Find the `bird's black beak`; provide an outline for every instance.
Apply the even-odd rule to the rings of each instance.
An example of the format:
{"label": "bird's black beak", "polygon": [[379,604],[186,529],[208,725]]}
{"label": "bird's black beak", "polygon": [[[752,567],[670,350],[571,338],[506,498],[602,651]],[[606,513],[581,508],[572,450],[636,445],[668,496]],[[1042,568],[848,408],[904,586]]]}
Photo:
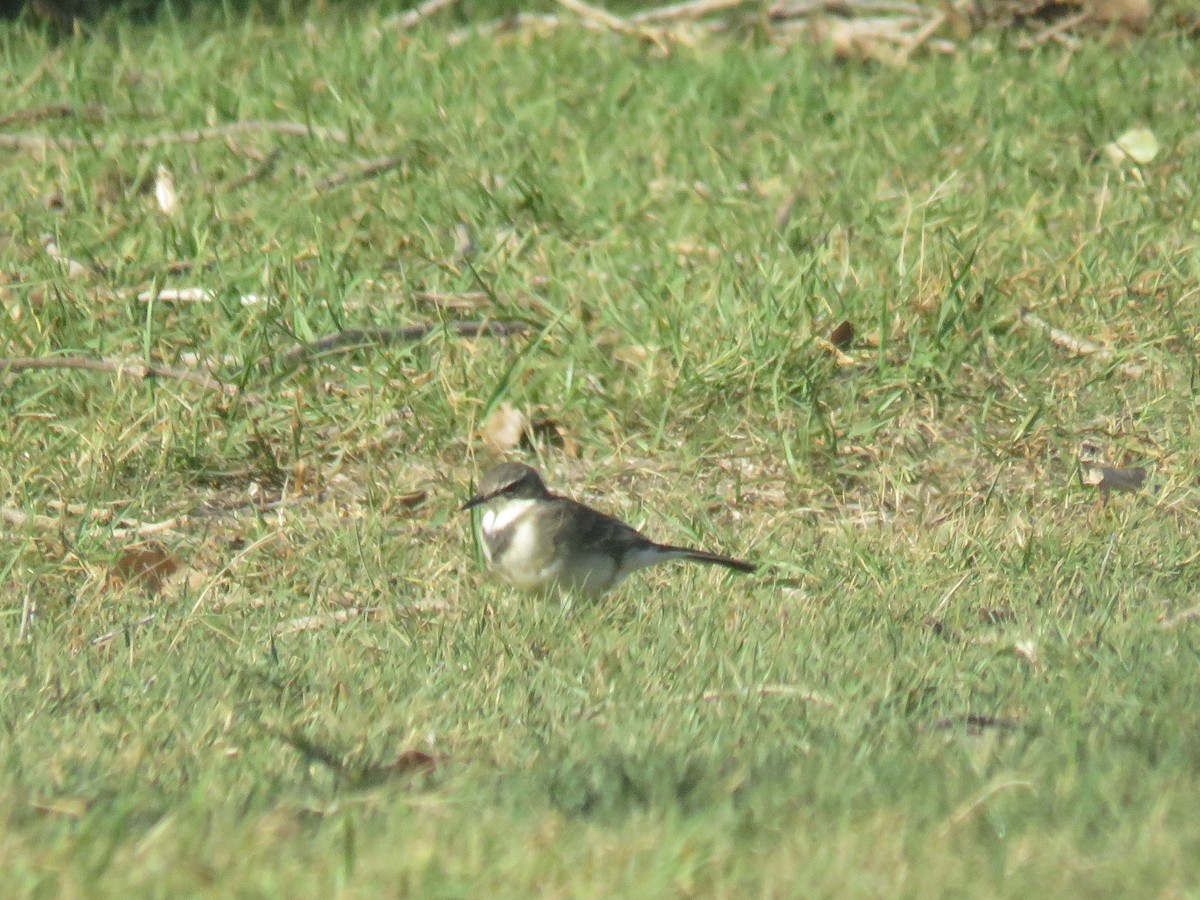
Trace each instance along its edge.
{"label": "bird's black beak", "polygon": [[495,492],[488,494],[479,494],[474,496],[463,504],[460,508],[460,511],[467,511],[488,501],[497,495],[500,492]]}

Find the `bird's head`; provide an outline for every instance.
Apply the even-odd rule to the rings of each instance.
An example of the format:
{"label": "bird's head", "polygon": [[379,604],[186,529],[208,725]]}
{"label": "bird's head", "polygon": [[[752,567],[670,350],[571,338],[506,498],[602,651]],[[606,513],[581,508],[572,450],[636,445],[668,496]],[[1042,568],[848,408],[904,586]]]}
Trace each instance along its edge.
{"label": "bird's head", "polygon": [[548,496],[549,492],[537,471],[531,467],[522,463],[508,462],[496,466],[486,472],[479,484],[478,492],[462,506],[460,510],[468,510],[497,499],[538,499]]}

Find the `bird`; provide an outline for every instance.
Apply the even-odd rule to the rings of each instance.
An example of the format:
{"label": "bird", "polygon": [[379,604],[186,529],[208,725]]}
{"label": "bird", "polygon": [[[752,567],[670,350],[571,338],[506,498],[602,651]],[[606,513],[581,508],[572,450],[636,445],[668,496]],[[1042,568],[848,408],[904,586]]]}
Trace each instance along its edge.
{"label": "bird", "polygon": [[478,492],[462,505],[462,511],[483,507],[480,525],[483,553],[490,568],[519,590],[543,594],[556,592],[595,598],[618,585],[630,573],[652,565],[678,559],[723,566],[744,573],[754,573],[758,566],[742,560],[700,550],[654,542],[621,520],[549,490],[535,468],[518,462],[506,462],[489,469],[480,481]]}

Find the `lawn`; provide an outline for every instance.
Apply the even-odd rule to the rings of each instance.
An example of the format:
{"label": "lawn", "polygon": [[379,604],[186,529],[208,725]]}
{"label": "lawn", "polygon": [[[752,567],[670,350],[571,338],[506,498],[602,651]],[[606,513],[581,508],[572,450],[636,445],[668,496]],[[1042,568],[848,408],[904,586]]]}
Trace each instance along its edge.
{"label": "lawn", "polygon": [[[1200,549],[1197,541],[1200,290],[1200,81],[1196,44],[1164,14],[1124,44],[1095,33],[1034,42],[1029,29],[949,33],[903,60],[845,59],[822,43],[780,43],[761,22],[665,42],[607,27],[472,29],[457,9],[405,29],[383,10],[333,6],[271,18],[236,13],[97,24],[58,38],[27,20],[0,25],[5,105],[0,112],[0,353],[18,365],[0,364],[0,868],[5,896],[1189,896],[1200,890]],[[536,464],[553,488],[629,520],[652,536],[758,561],[755,577],[682,564],[643,571],[598,603],[527,598],[486,574],[463,500],[499,455]]]}

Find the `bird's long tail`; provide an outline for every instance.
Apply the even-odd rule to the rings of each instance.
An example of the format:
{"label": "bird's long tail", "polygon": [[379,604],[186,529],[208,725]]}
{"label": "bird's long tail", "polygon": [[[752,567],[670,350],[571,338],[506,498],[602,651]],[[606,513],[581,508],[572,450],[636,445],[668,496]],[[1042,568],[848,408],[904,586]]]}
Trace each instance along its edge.
{"label": "bird's long tail", "polygon": [[669,553],[675,558],[722,566],[745,573],[752,573],[756,571],[758,566],[743,560],[698,550],[682,547],[666,545],[658,545],[657,549],[662,552]]}

